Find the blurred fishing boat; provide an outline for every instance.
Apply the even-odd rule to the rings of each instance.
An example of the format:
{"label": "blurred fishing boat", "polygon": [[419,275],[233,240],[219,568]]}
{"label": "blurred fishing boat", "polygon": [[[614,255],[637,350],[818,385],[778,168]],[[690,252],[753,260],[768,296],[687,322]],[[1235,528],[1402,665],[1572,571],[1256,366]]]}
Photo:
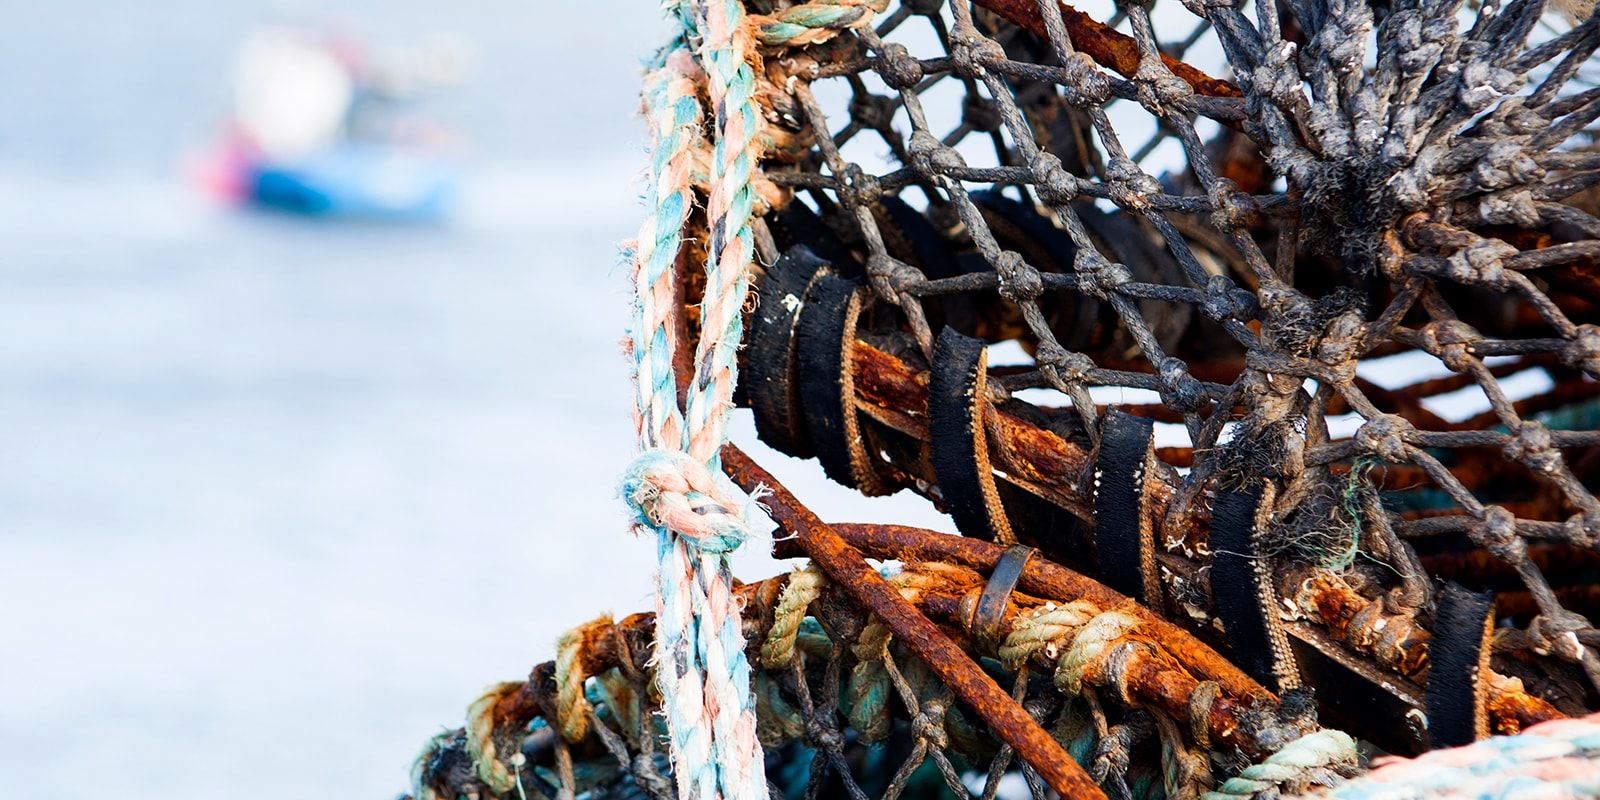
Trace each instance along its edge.
{"label": "blurred fishing boat", "polygon": [[439,222],[448,217],[458,194],[458,173],[448,148],[450,132],[418,114],[416,107],[423,93],[458,83],[468,61],[466,48],[452,40],[439,40],[412,51],[370,55],[354,42],[296,29],[271,27],[250,36],[240,49],[234,76],[234,109],[218,146],[201,168],[202,183],[226,201],[310,216],[406,222]]}

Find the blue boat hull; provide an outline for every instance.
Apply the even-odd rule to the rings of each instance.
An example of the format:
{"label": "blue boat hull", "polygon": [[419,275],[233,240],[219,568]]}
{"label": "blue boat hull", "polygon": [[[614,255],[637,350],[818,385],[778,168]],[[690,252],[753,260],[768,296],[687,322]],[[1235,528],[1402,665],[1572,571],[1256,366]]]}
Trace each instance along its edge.
{"label": "blue boat hull", "polygon": [[441,162],[425,155],[387,147],[369,146],[342,146],[290,164],[260,163],[252,165],[247,186],[251,201],[273,209],[312,216],[343,217],[409,222],[430,222],[444,220],[455,203],[457,192],[456,174]]}

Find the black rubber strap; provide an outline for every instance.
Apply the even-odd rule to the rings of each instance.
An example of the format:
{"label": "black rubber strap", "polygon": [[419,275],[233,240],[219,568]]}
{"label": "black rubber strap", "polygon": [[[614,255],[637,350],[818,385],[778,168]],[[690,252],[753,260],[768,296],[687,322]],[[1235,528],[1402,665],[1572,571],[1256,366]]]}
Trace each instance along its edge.
{"label": "black rubber strap", "polygon": [[945,327],[935,344],[929,392],[930,457],[943,499],[959,530],[965,535],[1008,544],[1016,540],[1001,503],[989,459],[983,419],[988,406],[985,343]]}
{"label": "black rubber strap", "polygon": [[1157,583],[1154,536],[1147,508],[1146,481],[1154,467],[1153,422],[1110,408],[1102,421],[1099,449],[1094,472],[1095,535],[1101,577],[1108,585],[1122,593],[1142,600],[1148,607],[1159,607],[1160,589]]}
{"label": "black rubber strap", "polygon": [[884,494],[891,490],[877,475],[864,442],[856,409],[850,352],[854,345],[856,322],[863,304],[858,282],[826,273],[814,280],[799,316],[796,347],[799,408],[809,440],[828,477],[868,495]]}
{"label": "black rubber strap", "polygon": [[758,437],[773,448],[795,457],[806,458],[814,455],[801,418],[796,380],[795,327],[811,282],[817,274],[831,271],[827,264],[804,246],[795,246],[786,251],[766,272],[758,287],[756,310],[751,314],[751,329],[744,352],[745,364],[741,382],[747,404],[752,408]]}
{"label": "black rubber strap", "polygon": [[1219,491],[1213,501],[1209,540],[1212,557],[1210,588],[1235,662],[1256,680],[1278,692],[1298,686],[1298,676],[1286,635],[1276,615],[1276,604],[1269,559],[1260,557],[1256,545],[1257,535],[1271,507],[1272,489],[1258,486],[1242,491]]}
{"label": "black rubber strap", "polygon": [[1437,595],[1433,629],[1428,648],[1429,668],[1425,689],[1425,698],[1430,748],[1462,746],[1489,735],[1487,686],[1484,679],[1492,646],[1493,594],[1472,592],[1454,583],[1446,583]]}

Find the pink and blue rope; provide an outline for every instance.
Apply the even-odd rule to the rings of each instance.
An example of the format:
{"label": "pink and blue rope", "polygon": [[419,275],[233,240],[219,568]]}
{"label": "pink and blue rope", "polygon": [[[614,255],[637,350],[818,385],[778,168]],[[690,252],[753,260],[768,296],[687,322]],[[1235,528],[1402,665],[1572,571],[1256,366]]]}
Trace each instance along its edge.
{"label": "pink and blue rope", "polygon": [[[680,0],[668,4],[683,29],[646,78],[645,109],[653,142],[646,217],[634,256],[636,291],[631,345],[636,368],[636,423],[642,452],[623,478],[623,493],[633,509],[636,524],[656,531],[658,543],[658,617],[655,655],[681,798],[760,798],[768,792],[737,602],[734,595],[729,556],[748,537],[744,519],[715,482],[737,375],[737,350],[742,338],[742,308],[749,290],[761,120],[757,106],[757,39],[769,46],[801,46],[825,41],[840,31],[869,24],[888,0],[819,0],[790,7],[775,17],[748,18],[742,0]],[[705,293],[700,306],[701,329],[684,411],[680,411],[674,366],[681,310],[675,269],[693,202],[697,160],[707,151],[697,86],[703,83],[711,104],[712,135],[705,214],[709,235]]]}
{"label": "pink and blue rope", "polygon": [[[742,302],[752,250],[749,223],[753,155],[725,162],[730,147],[747,152],[756,120],[751,71],[733,75],[745,88],[731,92],[713,76],[712,98],[718,104],[708,217],[713,234],[702,313],[700,373],[690,383],[688,416],[679,411],[672,356],[677,352],[678,290],[674,269],[692,204],[696,152],[704,148],[695,78],[707,63],[715,77],[745,57],[741,42],[742,8],[735,3],[708,9],[701,19],[678,13],[686,28],[683,38],[668,48],[648,79],[645,101],[653,142],[647,214],[635,255],[637,293],[632,343],[637,375],[637,425],[642,452],[624,477],[623,492],[633,507],[636,523],[657,532],[659,570],[656,657],[680,798],[758,798],[767,795],[762,757],[755,730],[755,712],[729,558],[747,534],[742,515],[723,496],[713,477],[730,403]],[[697,64],[687,43],[696,32],[693,25],[704,25],[704,53]]]}

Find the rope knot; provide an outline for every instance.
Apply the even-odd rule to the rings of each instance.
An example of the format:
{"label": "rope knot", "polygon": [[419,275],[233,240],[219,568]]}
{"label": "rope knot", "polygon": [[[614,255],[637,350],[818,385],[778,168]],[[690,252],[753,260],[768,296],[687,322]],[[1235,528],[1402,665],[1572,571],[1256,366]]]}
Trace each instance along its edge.
{"label": "rope knot", "polygon": [[1150,207],[1154,196],[1161,193],[1162,188],[1158,180],[1144,171],[1134,162],[1127,158],[1113,157],[1107,167],[1108,188],[1111,200],[1124,209],[1131,211],[1141,211]]}
{"label": "rope knot", "polygon": [[1158,366],[1158,390],[1163,402],[1175,410],[1186,413],[1198,410],[1206,398],[1205,390],[1199,381],[1190,375],[1184,362],[1179,358],[1168,356]]}
{"label": "rope knot", "polygon": [[1008,300],[1019,305],[1034,301],[1043,294],[1044,288],[1042,278],[1038,270],[1026,262],[1020,253],[1008,250],[1002,252],[994,262],[999,282],[999,293]]}
{"label": "rope knot", "polygon": [[1521,462],[1533,471],[1548,474],[1556,472],[1562,463],[1559,451],[1555,448],[1550,430],[1541,423],[1533,420],[1524,420],[1518,427],[1513,436],[1502,448],[1504,453],[1508,459]]}
{"label": "rope knot", "polygon": [[748,537],[748,529],[741,514],[723,498],[707,466],[681,451],[654,448],[641,453],[625,473],[620,492],[633,511],[635,524],[646,527],[664,528],[683,537],[686,543],[704,553],[726,553],[737,549]]}
{"label": "rope knot", "polygon": [[881,198],[883,193],[881,185],[877,177],[863,170],[859,165],[850,164],[841,173],[835,187],[840,203],[848,209],[854,209],[874,204]]}
{"label": "rope knot", "polygon": [[1035,192],[1042,203],[1051,206],[1062,206],[1070,204],[1077,196],[1077,180],[1067,172],[1059,158],[1053,154],[1041,150],[1032,160],[1029,165],[1030,176],[1035,183]]}
{"label": "rope knot", "polygon": [[1506,282],[1503,260],[1517,254],[1518,250],[1508,243],[1495,239],[1481,239],[1455,252],[1448,257],[1446,275],[1457,282],[1469,285],[1479,285],[1494,288],[1503,288]]}
{"label": "rope knot", "polygon": [[1206,314],[1213,319],[1221,321],[1250,314],[1255,308],[1255,298],[1252,293],[1238,288],[1225,275],[1211,275],[1204,289],[1205,293],[1203,307]]}
{"label": "rope knot", "polygon": [[1523,85],[1523,78],[1513,71],[1493,66],[1489,59],[1468,62],[1461,74],[1460,88],[1457,93],[1457,101],[1472,113],[1482,111],[1500,97],[1515,93]]}
{"label": "rope knot", "polygon": [[1468,532],[1469,539],[1475,544],[1483,548],[1502,561],[1513,566],[1521,565],[1527,558],[1527,542],[1517,534],[1515,516],[1506,508],[1499,506],[1489,506],[1484,509],[1484,515],[1480,522]]}
{"label": "rope knot", "polygon": [[1069,54],[1060,67],[1062,77],[1060,83],[1063,95],[1070,105],[1080,108],[1103,105],[1110,99],[1112,91],[1111,81],[1092,58],[1080,51]]}
{"label": "rope knot", "polygon": [[1509,189],[1483,195],[1479,203],[1479,214],[1488,224],[1508,224],[1526,227],[1532,227],[1540,223],[1541,215],[1532,192],[1524,189]]}
{"label": "rope knot", "polygon": [[1424,349],[1438,358],[1452,371],[1463,372],[1469,368],[1472,362],[1473,348],[1482,338],[1475,329],[1460,320],[1444,319],[1428,323],[1422,329]]}
{"label": "rope knot", "polygon": [[899,303],[899,296],[903,293],[907,293],[926,280],[926,276],[917,268],[886,254],[874,254],[868,257],[867,270],[870,285],[877,296],[887,302]]}
{"label": "rope knot", "polygon": [[1130,271],[1123,265],[1110,261],[1093,248],[1080,248],[1074,259],[1074,268],[1077,273],[1077,287],[1079,291],[1095,299],[1103,302],[1108,300],[1111,294],[1124,284],[1133,280]]}
{"label": "rope knot", "polygon": [[1562,525],[1562,535],[1579,547],[1593,547],[1596,542],[1600,540],[1600,514],[1593,514],[1577,513],[1568,518]]}
{"label": "rope knot", "polygon": [[1352,310],[1338,316],[1327,325],[1322,340],[1317,346],[1317,358],[1327,366],[1329,373],[1335,380],[1346,381],[1354,379],[1360,352],[1360,346],[1369,329],[1360,314]]}
{"label": "rope knot", "polygon": [[988,65],[1002,62],[1006,60],[1004,51],[998,43],[979,34],[971,27],[957,27],[949,37],[951,64],[953,72],[961,77],[971,79],[981,79]]}
{"label": "rope knot", "polygon": [[1546,172],[1524,149],[1521,143],[1511,141],[1503,141],[1493,144],[1479,162],[1473,173],[1473,180],[1483,190],[1492,191],[1530,183],[1543,178]]}
{"label": "rope knot", "polygon": [[926,75],[920,61],[911,55],[905,45],[895,42],[889,42],[884,44],[879,57],[879,74],[892,89],[907,90],[915,88]]}
{"label": "rope knot", "polygon": [[1055,383],[1070,384],[1081,383],[1096,366],[1091,358],[1082,353],[1068,350],[1056,342],[1041,342],[1036,355],[1036,359],[1043,373]]}
{"label": "rope knot", "polygon": [[813,714],[805,722],[805,734],[807,742],[817,749],[824,752],[836,752],[843,748],[845,742],[843,734],[832,724]]}
{"label": "rope knot", "polygon": [[911,165],[921,176],[933,178],[949,171],[966,167],[966,163],[963,157],[953,148],[946,146],[929,132],[924,130],[918,130],[913,132],[908,141],[908,152]]}
{"label": "rope knot", "polygon": [[911,724],[913,737],[941,750],[949,747],[949,734],[944,723],[945,707],[943,703],[930,699],[913,719]]}
{"label": "rope knot", "polygon": [[1578,325],[1575,335],[1562,350],[1560,356],[1564,364],[1584,371],[1592,377],[1600,377],[1600,327],[1593,324]]}
{"label": "rope knot", "polygon": [[1162,116],[1174,109],[1183,108],[1194,94],[1192,87],[1185,81],[1172,74],[1159,57],[1146,53],[1141,58],[1134,77],[1137,101],[1154,115]]}
{"label": "rope knot", "polygon": [[1212,225],[1221,231],[1227,232],[1258,223],[1261,219],[1261,211],[1258,202],[1250,195],[1239,190],[1235,182],[1226,178],[1217,178],[1207,194],[1212,207],[1211,218]]}
{"label": "rope knot", "polygon": [[1409,422],[1400,416],[1387,414],[1373,417],[1358,428],[1354,438],[1357,445],[1364,450],[1392,463],[1403,463],[1408,460],[1409,452],[1405,436],[1414,429]]}

